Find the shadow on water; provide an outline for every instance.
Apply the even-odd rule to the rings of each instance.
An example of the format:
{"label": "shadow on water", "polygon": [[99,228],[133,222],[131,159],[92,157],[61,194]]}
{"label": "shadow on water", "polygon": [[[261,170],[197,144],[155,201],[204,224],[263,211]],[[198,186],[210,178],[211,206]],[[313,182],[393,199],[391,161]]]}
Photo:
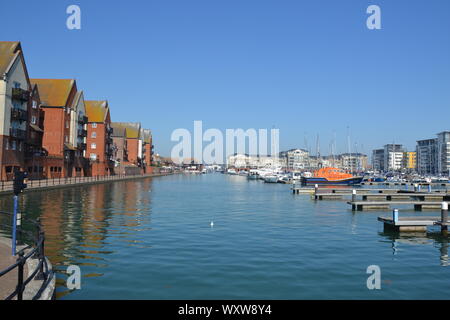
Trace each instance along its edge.
{"label": "shadow on water", "polygon": [[[108,266],[108,255],[113,254],[114,250],[108,249],[112,240],[121,242],[126,246],[135,246],[140,244],[134,234],[145,229],[150,221],[151,207],[151,194],[152,178],[136,181],[126,181],[52,190],[40,192],[29,192],[20,197],[19,209],[27,218],[34,219],[40,218],[46,235],[46,256],[50,259],[57,274],[57,298],[61,298],[70,293],[66,286],[67,272],[67,266],[76,265],[83,268],[83,277],[99,277],[103,275],[102,270]],[[0,201],[1,211],[12,212],[12,199],[8,196],[1,196]],[[8,236],[7,231],[3,230],[3,235]],[[24,225],[24,230],[31,227]],[[5,217],[0,217],[4,223]]]}

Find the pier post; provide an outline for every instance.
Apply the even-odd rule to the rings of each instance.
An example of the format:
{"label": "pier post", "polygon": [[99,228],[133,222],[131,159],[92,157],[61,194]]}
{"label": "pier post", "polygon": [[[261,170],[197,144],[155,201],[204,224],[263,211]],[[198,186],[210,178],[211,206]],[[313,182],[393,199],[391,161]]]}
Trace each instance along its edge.
{"label": "pier post", "polygon": [[398,222],[399,218],[399,211],[398,209],[394,209],[393,212],[393,219],[394,225]]}
{"label": "pier post", "polygon": [[442,202],[441,217],[441,232],[447,234],[448,230],[448,225],[447,227],[448,219],[448,203],[446,202]]}
{"label": "pier post", "polygon": [[356,201],[356,197],[357,193],[355,189],[353,189],[352,192],[352,202],[355,202]]}

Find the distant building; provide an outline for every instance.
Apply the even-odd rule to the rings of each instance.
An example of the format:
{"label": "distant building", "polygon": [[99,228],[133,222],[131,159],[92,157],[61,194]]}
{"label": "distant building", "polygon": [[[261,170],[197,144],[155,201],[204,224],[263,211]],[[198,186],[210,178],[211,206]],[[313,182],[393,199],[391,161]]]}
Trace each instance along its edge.
{"label": "distant building", "polygon": [[436,174],[438,170],[437,167],[437,139],[427,139],[425,140],[421,140],[417,141],[416,151],[416,155],[417,169],[418,173],[422,175],[431,175]]}
{"label": "distant building", "polygon": [[384,149],[377,149],[372,151],[372,166],[374,171],[383,172],[384,170]]}
{"label": "distant building", "polygon": [[85,101],[88,118],[87,135],[87,156],[90,162],[91,176],[104,175],[114,175],[114,148],[112,134],[113,130],[111,124],[110,110],[107,101]]}
{"label": "distant building", "polygon": [[290,149],[292,150],[285,151],[280,153],[280,158],[285,158],[286,162],[285,167],[289,168],[287,169],[298,170],[305,169],[309,167],[309,152],[305,150],[301,149]]}
{"label": "distant building", "polygon": [[403,145],[399,144],[388,144],[384,146],[384,171],[397,171],[402,169],[403,161],[404,154],[406,150],[404,149]]}
{"label": "distant building", "polygon": [[249,155],[245,154],[236,154],[228,156],[227,161],[227,166],[239,169],[248,168],[254,168],[275,167],[286,167],[286,158],[279,157],[265,156],[254,155],[254,156]]}
{"label": "distant building", "polygon": [[360,153],[345,153],[338,156],[340,159],[341,166],[337,166],[340,167],[340,168],[350,172],[359,172],[364,171],[367,169],[368,159],[367,155]]}
{"label": "distant building", "polygon": [[438,134],[437,137],[437,169],[439,174],[448,176],[450,173],[450,131],[445,131]]}
{"label": "distant building", "polygon": [[407,170],[410,171],[415,171],[417,167],[416,152],[405,152],[404,151],[402,168]]}

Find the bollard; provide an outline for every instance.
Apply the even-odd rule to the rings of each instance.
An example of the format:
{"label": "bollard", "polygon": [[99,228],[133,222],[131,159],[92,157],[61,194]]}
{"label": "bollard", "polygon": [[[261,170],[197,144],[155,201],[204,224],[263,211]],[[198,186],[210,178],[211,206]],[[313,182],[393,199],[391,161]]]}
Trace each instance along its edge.
{"label": "bollard", "polygon": [[394,209],[393,212],[393,219],[394,225],[398,222],[399,218],[399,211],[398,209]]}
{"label": "bollard", "polygon": [[441,213],[441,231],[447,231],[448,227],[447,225],[448,221],[448,203],[446,202],[442,202]]}
{"label": "bollard", "polygon": [[352,202],[355,202],[356,200],[357,191],[354,189],[352,191]]}

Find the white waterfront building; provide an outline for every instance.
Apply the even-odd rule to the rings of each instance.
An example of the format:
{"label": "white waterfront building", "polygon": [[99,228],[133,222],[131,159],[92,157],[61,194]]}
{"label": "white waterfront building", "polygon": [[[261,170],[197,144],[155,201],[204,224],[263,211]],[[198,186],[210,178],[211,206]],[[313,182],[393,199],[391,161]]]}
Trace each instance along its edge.
{"label": "white waterfront building", "polygon": [[276,167],[286,167],[286,159],[278,156],[273,157],[271,156],[247,155],[248,154],[235,154],[228,156],[227,161],[227,167],[232,167],[241,169],[242,168],[255,168]]}

